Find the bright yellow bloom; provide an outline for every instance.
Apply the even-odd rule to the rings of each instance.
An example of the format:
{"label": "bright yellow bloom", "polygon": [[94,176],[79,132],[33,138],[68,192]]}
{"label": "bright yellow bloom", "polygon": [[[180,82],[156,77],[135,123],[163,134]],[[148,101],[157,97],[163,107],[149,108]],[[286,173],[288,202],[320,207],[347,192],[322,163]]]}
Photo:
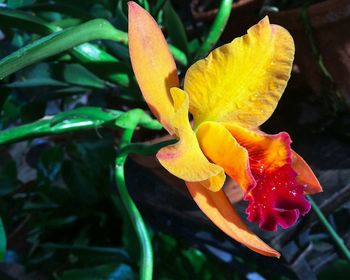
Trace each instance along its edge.
{"label": "bright yellow bloom", "polygon": [[[129,2],[129,47],[132,66],[143,95],[151,110],[168,132],[179,139],[177,143],[161,149],[157,155],[158,160],[172,174],[184,180],[195,201],[204,213],[226,234],[255,251],[266,256],[277,256],[281,255],[266,244],[247,228],[233,208],[222,189],[226,174],[233,178],[245,192],[245,199],[250,202],[247,210],[248,220],[258,222],[260,227],[267,230],[276,230],[278,225],[285,228],[294,224],[300,214],[304,215],[309,211],[310,205],[304,197],[304,193],[314,193],[322,190],[313,173],[303,159],[290,149],[290,139],[288,134],[284,132],[274,135],[266,135],[257,128],[269,118],[275,109],[290,76],[294,55],[294,45],[292,37],[284,28],[270,24],[267,17],[248,30],[248,34],[212,51],[208,56],[192,65],[187,71],[184,82],[184,90],[180,89],[176,66],[163,36],[157,24],[149,14],[134,2]],[[194,120],[194,128],[191,127],[188,116],[190,111]]]}

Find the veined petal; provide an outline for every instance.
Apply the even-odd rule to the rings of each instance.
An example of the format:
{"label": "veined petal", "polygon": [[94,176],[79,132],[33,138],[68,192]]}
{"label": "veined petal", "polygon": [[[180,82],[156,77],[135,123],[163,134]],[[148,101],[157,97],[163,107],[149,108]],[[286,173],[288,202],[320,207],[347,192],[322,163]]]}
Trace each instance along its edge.
{"label": "veined petal", "polygon": [[171,88],[171,94],[173,98],[175,113],[173,117],[170,121],[179,140],[176,144],[164,147],[157,153],[157,157],[161,164],[172,174],[186,181],[193,182],[201,181],[204,186],[212,191],[218,191],[222,187],[225,180],[225,175],[222,168],[209,162],[200,149],[196,136],[190,125],[188,117],[188,110],[189,104],[188,95],[182,90],[178,88]]}
{"label": "veined petal", "polygon": [[270,256],[279,257],[281,254],[269,246],[252,232],[249,229],[243,222],[230,203],[224,192],[221,190],[217,192],[211,192],[206,189],[199,183],[195,183],[185,182],[193,198],[199,207],[208,218],[225,233],[232,238],[256,252],[266,256]]}
{"label": "veined petal", "polygon": [[170,87],[179,87],[176,65],[163,35],[157,24],[150,14],[133,1],[128,2],[129,12],[128,29],[130,58],[135,75],[143,95],[150,109],[157,118],[168,131],[172,134],[173,130],[169,121],[172,116],[174,111],[170,93]]}
{"label": "veined petal", "polygon": [[298,175],[297,175],[296,179],[298,183],[306,187],[304,191],[306,195],[307,194],[311,195],[323,191],[321,186],[318,180],[315,175],[311,169],[301,156],[299,155],[294,151],[292,151],[292,166]]}
{"label": "veined petal", "polygon": [[261,132],[249,130],[232,124],[225,124],[225,126],[240,144],[248,150],[251,171],[256,182],[256,186],[244,196],[250,202],[246,211],[248,220],[258,223],[261,228],[265,230],[276,231],[278,225],[283,228],[287,228],[293,225],[297,220],[300,215],[305,215],[310,209],[310,203],[304,196],[305,186],[300,184],[297,179],[297,174],[292,165],[292,152],[290,146],[291,141],[289,135],[285,132],[274,135],[267,135]]}
{"label": "veined petal", "polygon": [[268,135],[260,131],[247,129],[241,126],[234,124],[226,123],[222,123],[225,127],[230,133],[238,142],[242,146],[248,150],[250,160],[251,168],[264,170],[269,169],[273,169],[284,166],[286,164],[291,162],[291,152],[290,145],[291,141],[288,133],[283,132],[275,135]]}
{"label": "veined petal", "polygon": [[203,152],[212,162],[222,167],[229,176],[235,180],[245,193],[255,186],[255,181],[250,171],[248,153],[246,149],[242,147],[224,126],[216,122],[203,122],[198,128],[196,133],[198,141]]}
{"label": "veined petal", "polygon": [[234,40],[230,43],[222,46],[213,51],[205,58],[192,65],[186,73],[184,88],[190,98],[190,111],[194,117],[196,128],[202,121],[209,121],[232,122],[248,128],[256,128],[267,120],[275,109],[290,76],[294,55],[294,43],[290,34],[283,28],[277,25],[271,25],[267,17],[248,30],[248,34]]}

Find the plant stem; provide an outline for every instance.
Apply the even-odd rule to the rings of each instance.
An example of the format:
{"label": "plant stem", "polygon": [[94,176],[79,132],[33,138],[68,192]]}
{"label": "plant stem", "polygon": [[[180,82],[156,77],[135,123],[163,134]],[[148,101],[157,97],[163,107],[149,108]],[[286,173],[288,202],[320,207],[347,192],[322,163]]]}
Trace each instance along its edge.
{"label": "plant stem", "polygon": [[[131,222],[135,230],[140,242],[141,247],[140,266],[140,280],[152,280],[153,270],[153,251],[150,238],[145,224],[140,213],[128,192],[125,181],[124,167],[127,157],[128,153],[120,153],[117,157],[115,163],[116,170],[115,171],[116,181],[122,202],[127,211]],[[127,145],[130,144],[134,129],[125,129],[123,134],[121,138],[120,147],[121,149]]]}
{"label": "plant stem", "polygon": [[348,248],[346,246],[343,240],[333,228],[324,215],[321,210],[315,202],[310,196],[306,196],[310,202],[315,213],[330,235],[338,247],[344,255],[344,256],[349,263],[350,261],[350,252]]}
{"label": "plant stem", "polygon": [[212,49],[219,39],[226,25],[231,13],[232,8],[233,0],[222,0],[217,14],[215,19],[212,25],[208,35],[206,39],[202,45],[199,49],[195,57],[195,61],[205,56]]}

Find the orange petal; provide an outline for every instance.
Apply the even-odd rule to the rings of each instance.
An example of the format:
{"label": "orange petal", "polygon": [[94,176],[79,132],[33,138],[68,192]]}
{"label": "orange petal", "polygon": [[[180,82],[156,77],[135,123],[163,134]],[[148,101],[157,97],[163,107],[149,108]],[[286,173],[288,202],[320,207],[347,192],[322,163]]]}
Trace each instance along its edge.
{"label": "orange petal", "polygon": [[293,169],[297,172],[298,176],[296,178],[299,184],[306,186],[305,190],[305,194],[307,194],[311,195],[320,192],[324,191],[323,190],[318,180],[313,172],[309,166],[300,155],[299,155],[294,151],[292,151],[292,165]]}
{"label": "orange petal", "polygon": [[206,189],[199,183],[193,183],[185,182],[193,198],[199,207],[208,218],[225,233],[232,238],[246,246],[252,250],[263,255],[267,256],[280,257],[280,253],[269,246],[252,232],[250,230],[242,221],[238,214],[233,208],[225,194],[222,190],[214,193]]}
{"label": "orange petal", "polygon": [[227,129],[233,136],[237,140],[239,144],[248,150],[249,156],[252,160],[250,164],[255,165],[251,168],[257,168],[272,169],[280,167],[286,164],[290,157],[290,139],[288,134],[284,132],[274,135],[267,135],[261,131],[255,130],[250,130],[237,125],[232,124],[228,123],[224,123],[224,125]]}
{"label": "orange petal", "polygon": [[166,129],[172,134],[173,130],[169,120],[173,114],[173,106],[170,94],[170,88],[179,86],[176,66],[165,39],[155,20],[144,9],[134,2],[128,2],[129,14],[129,24],[128,29],[130,58],[135,75],[143,95],[149,107],[153,113]]}
{"label": "orange petal", "polygon": [[188,109],[189,103],[188,96],[185,92],[178,88],[172,88],[171,93],[173,98],[175,113],[173,117],[170,121],[178,138],[180,139],[176,144],[164,147],[157,153],[157,157],[161,164],[172,174],[184,180],[192,182],[203,181],[204,186],[213,191],[218,191],[222,187],[225,180],[225,175],[222,168],[214,164],[209,162],[200,149],[196,136],[190,125],[188,117]]}
{"label": "orange petal", "polygon": [[186,73],[184,87],[190,98],[190,111],[194,117],[196,128],[201,122],[208,121],[232,122],[248,128],[256,128],[267,120],[275,109],[290,76],[294,55],[294,42],[288,31],[277,25],[271,25],[266,17],[248,30],[247,34],[233,41],[214,50],[205,58],[192,65]]}
{"label": "orange petal", "polygon": [[248,153],[246,149],[242,147],[224,126],[216,122],[204,122],[199,127],[196,133],[201,149],[208,158],[214,163],[224,168],[225,172],[238,183],[245,193],[255,185],[255,181],[250,171]]}

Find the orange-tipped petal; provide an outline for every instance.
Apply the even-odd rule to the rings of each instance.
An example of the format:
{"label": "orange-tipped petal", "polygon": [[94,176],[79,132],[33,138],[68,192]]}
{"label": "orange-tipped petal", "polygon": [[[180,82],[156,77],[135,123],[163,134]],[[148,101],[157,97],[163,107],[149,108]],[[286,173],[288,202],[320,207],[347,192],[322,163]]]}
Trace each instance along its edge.
{"label": "orange-tipped petal", "polygon": [[157,153],[157,157],[161,164],[172,174],[186,181],[194,182],[195,181],[203,181],[204,186],[213,191],[218,191],[223,186],[225,179],[225,175],[222,168],[209,162],[200,149],[196,136],[190,125],[188,117],[188,109],[189,103],[188,96],[185,92],[178,88],[172,88],[171,93],[174,103],[175,113],[173,117],[170,121],[179,140],[176,144],[164,147]]}
{"label": "orange-tipped petal", "polygon": [[267,120],[275,109],[290,76],[294,55],[294,43],[290,34],[283,28],[277,25],[271,25],[266,17],[248,30],[248,34],[234,40],[230,43],[222,46],[213,51],[205,58],[192,65],[186,73],[184,87],[190,98],[190,111],[194,117],[196,128],[201,122],[208,121],[232,122],[248,128],[256,128]]}
{"label": "orange-tipped petal", "polygon": [[250,171],[248,153],[246,149],[242,147],[224,126],[216,122],[203,122],[198,128],[196,135],[202,151],[212,162],[222,167],[229,176],[235,180],[245,193],[255,186],[255,181]]}
{"label": "orange-tipped petal", "polygon": [[199,207],[208,218],[225,233],[232,238],[256,252],[266,256],[280,257],[280,253],[269,246],[252,232],[250,230],[243,222],[230,203],[224,192],[221,190],[215,193],[207,190],[199,183],[193,183],[185,182],[193,198]]}
{"label": "orange-tipped petal", "polygon": [[292,151],[292,166],[293,168],[297,173],[298,174],[296,178],[299,184],[305,186],[305,191],[304,189],[305,194],[311,195],[323,191],[321,186],[318,180],[313,172],[309,166],[300,155],[299,155],[294,151]]}
{"label": "orange-tipped petal", "polygon": [[130,58],[135,75],[143,95],[149,107],[153,113],[166,129],[172,134],[173,130],[169,120],[173,114],[173,106],[170,94],[170,88],[179,86],[176,66],[165,39],[157,24],[150,14],[133,1],[128,2],[129,14],[129,24],[128,29]]}

